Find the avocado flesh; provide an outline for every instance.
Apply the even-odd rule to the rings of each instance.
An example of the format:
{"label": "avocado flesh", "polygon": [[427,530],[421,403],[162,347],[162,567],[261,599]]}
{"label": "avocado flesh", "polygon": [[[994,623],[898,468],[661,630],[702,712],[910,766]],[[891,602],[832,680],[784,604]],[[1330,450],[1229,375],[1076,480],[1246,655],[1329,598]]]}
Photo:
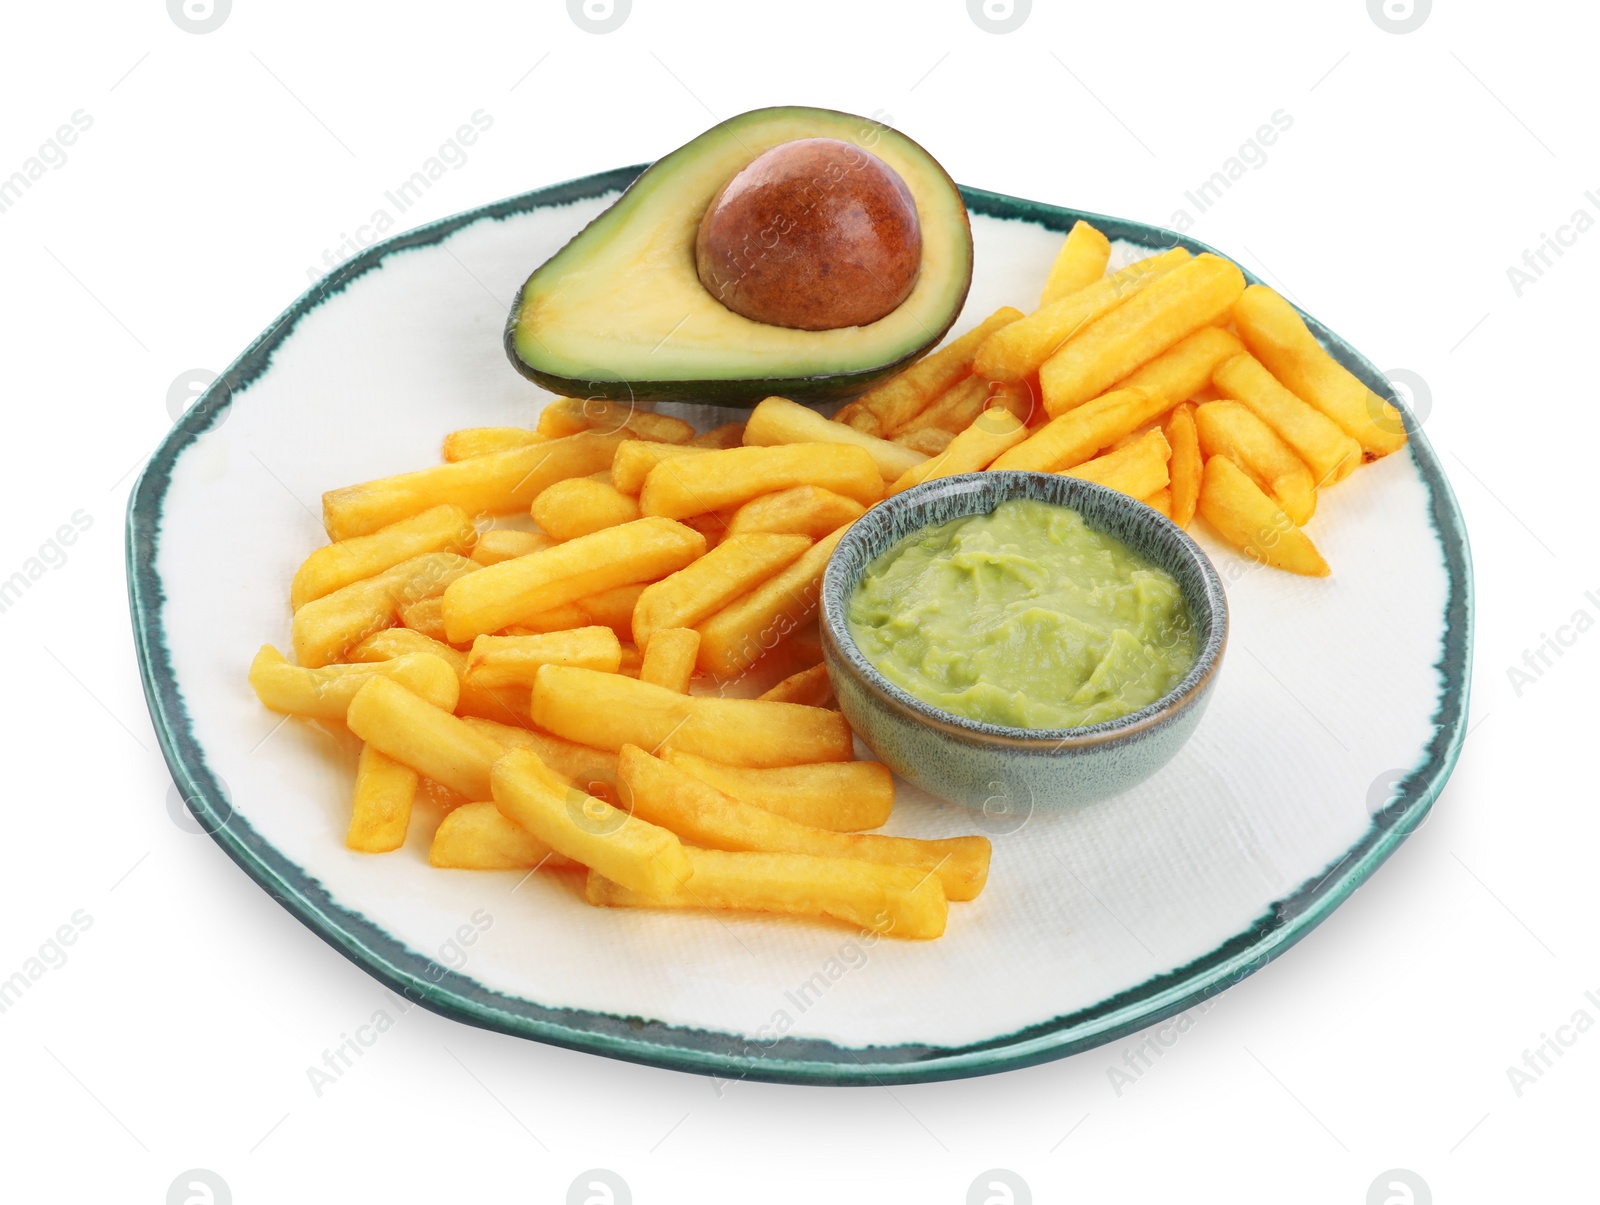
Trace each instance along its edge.
{"label": "avocado flesh", "polygon": [[[519,371],[557,393],[644,400],[683,400],[748,407],[774,392],[812,403],[856,394],[938,342],[959,314],[970,284],[972,249],[969,223],[959,191],[936,161],[916,143],[865,118],[822,109],[787,107],[752,111],[716,126],[646,169],[619,199],[529,277],[512,309],[506,333],[507,352]],[[834,138],[862,147],[886,162],[906,181],[916,205],[922,237],[922,262],[914,289],[893,312],[868,325],[811,332],[755,322],[724,307],[703,287],[696,272],[695,234],[705,210],[722,186],[755,157],[781,143],[812,136]]]}

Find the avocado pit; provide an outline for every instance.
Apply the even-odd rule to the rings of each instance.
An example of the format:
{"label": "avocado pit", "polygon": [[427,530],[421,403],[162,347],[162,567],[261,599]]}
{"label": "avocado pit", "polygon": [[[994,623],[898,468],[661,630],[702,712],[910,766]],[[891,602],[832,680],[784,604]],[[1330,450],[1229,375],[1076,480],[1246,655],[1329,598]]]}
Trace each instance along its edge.
{"label": "avocado pit", "polygon": [[911,293],[921,268],[922,238],[915,202],[903,178],[884,161],[851,143],[829,138],[806,138],[779,144],[758,156],[724,185],[708,206],[699,226],[694,250],[699,281],[725,308],[760,323],[813,331],[871,324],[893,312]]}

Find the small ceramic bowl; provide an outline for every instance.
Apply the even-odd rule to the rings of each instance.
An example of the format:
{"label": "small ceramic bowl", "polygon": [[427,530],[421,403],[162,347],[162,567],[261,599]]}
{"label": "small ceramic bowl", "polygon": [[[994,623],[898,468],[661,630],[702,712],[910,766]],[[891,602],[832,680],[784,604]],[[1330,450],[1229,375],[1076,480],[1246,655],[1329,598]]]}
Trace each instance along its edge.
{"label": "small ceramic bowl", "polygon": [[[1226,644],[1229,617],[1223,587],[1209,559],[1185,532],[1156,511],[1127,496],[1095,484],[1049,473],[983,472],[936,479],[877,504],[848,530],[829,561],[822,583],[821,628],[824,657],[840,707],[857,735],[893,771],[937,796],[983,810],[992,820],[1060,810],[1118,795],[1142,781],[1170,760],[1195,728],[1211,693]],[[1175,688],[1156,702],[1117,720],[1069,729],[1028,729],[978,722],[922,702],[884,677],[859,650],[846,620],[849,599],[868,564],[908,534],[925,526],[993,510],[1001,501],[1028,497],[1072,508],[1095,530],[1115,536],[1176,579],[1199,633],[1196,664]]]}

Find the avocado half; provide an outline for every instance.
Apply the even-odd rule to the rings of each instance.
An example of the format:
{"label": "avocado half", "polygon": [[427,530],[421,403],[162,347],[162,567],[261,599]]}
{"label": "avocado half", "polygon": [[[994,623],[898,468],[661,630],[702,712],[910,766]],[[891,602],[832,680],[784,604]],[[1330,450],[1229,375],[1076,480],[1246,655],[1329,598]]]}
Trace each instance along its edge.
{"label": "avocado half", "polygon": [[[512,307],[505,334],[506,353],[519,372],[559,395],[647,401],[669,400],[745,407],[775,394],[806,402],[826,402],[858,394],[935,345],[957,319],[969,289],[972,264],[971,232],[965,207],[955,184],[932,156],[910,139],[868,118],[817,108],[779,107],[751,111],[723,122],[653,164],[607,209],[529,277]],[[902,176],[914,199],[922,236],[922,264],[913,290],[895,310],[871,324],[812,332],[756,322],[726,308],[700,284],[694,242],[703,213],[724,184],[756,157],[780,143],[814,136],[838,139],[872,152]]]}

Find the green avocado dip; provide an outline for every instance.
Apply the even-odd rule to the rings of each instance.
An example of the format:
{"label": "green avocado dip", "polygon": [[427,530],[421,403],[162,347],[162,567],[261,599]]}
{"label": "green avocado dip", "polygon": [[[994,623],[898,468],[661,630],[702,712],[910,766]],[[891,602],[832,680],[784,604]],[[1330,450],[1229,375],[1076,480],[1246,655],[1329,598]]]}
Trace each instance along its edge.
{"label": "green avocado dip", "polygon": [[1172,577],[1111,536],[1091,530],[1075,510],[1029,498],[1002,502],[991,513],[960,518],[913,532],[872,562],[851,596],[847,616],[851,634],[868,660],[893,683],[929,705],[984,723],[1034,729],[1075,728],[1116,719],[1156,701],[1178,684],[1196,660],[1196,634],[1179,587]]}

